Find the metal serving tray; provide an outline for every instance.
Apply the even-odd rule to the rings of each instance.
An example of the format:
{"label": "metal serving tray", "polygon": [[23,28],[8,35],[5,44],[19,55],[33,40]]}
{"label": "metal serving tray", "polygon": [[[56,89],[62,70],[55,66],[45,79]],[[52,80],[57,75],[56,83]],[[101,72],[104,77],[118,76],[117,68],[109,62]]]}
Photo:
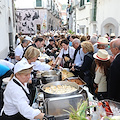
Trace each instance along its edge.
{"label": "metal serving tray", "polygon": [[70,105],[72,105],[74,109],[77,109],[77,105],[79,101],[80,103],[80,100],[86,100],[85,96],[81,94],[77,94],[75,95],[63,97],[48,98],[46,98],[44,102],[45,110],[46,115],[54,115],[57,119],[58,117],[58,119],[57,120],[59,120],[60,117],[61,119],[62,117],[62,119],[63,120],[64,117],[65,118],[67,118],[68,117],[69,119],[69,114],[64,111],[64,109],[70,111]]}
{"label": "metal serving tray", "polygon": [[[87,84],[79,77],[70,77],[65,80],[79,79],[83,84],[78,86],[82,87]],[[69,82],[71,82],[70,80]]]}

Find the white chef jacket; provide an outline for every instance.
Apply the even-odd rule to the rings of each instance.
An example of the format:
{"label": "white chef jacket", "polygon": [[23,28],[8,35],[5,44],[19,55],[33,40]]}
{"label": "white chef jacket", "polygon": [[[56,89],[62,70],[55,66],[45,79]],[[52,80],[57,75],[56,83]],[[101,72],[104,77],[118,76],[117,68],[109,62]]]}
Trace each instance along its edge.
{"label": "white chef jacket", "polygon": [[[42,71],[46,71],[50,70],[51,66],[47,64],[43,63],[38,60],[36,60],[36,61],[31,63],[33,66],[34,64],[33,69],[34,70]],[[21,59],[24,60],[28,62],[26,58],[25,57]]]}
{"label": "white chef jacket", "polygon": [[68,54],[68,50],[69,48],[69,54],[71,59],[73,59],[75,50],[74,48],[69,46],[68,49],[66,50],[63,49],[65,48],[62,48],[58,56],[58,57],[62,58],[63,53],[66,54]]}
{"label": "white chef jacket", "polygon": [[0,64],[4,65],[10,68],[11,69],[13,69],[14,65],[14,64],[8,61],[1,59],[0,60]]}
{"label": "white chef jacket", "polygon": [[15,56],[20,56],[20,58],[22,58],[24,51],[24,49],[21,45],[20,43],[15,49]]}
{"label": "white chef jacket", "polygon": [[75,58],[74,64],[77,66],[81,66],[83,62],[84,57],[84,53],[81,47],[79,51],[78,49],[78,51]]}
{"label": "white chef jacket", "polygon": [[8,83],[6,88],[4,92],[4,105],[2,111],[5,111],[3,112],[7,115],[13,115],[19,112],[22,115],[26,118],[31,120],[35,118],[34,117],[38,115],[39,113],[40,115],[40,110],[38,109],[34,109],[29,105],[29,101],[30,102],[22,88],[13,81],[13,79],[14,79],[19,82],[29,95],[29,91],[27,87],[27,84],[25,84],[25,87],[16,77],[12,77],[14,78]]}

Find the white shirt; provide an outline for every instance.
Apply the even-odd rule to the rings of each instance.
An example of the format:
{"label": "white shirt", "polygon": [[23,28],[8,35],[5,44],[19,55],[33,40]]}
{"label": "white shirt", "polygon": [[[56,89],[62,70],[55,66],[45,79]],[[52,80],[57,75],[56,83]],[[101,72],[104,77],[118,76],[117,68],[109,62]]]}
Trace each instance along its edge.
{"label": "white shirt", "polygon": [[17,43],[17,46],[20,42],[20,37],[19,39],[18,37],[16,45]]}
{"label": "white shirt", "polygon": [[20,56],[20,58],[22,58],[24,51],[24,49],[21,45],[20,43],[15,49],[15,56]]}
{"label": "white shirt", "polygon": [[[34,117],[38,115],[39,113],[40,115],[40,110],[38,109],[32,109],[34,108],[30,107],[29,102],[30,102],[22,88],[13,81],[13,79],[8,83],[8,84],[4,92],[4,104],[3,109],[5,114],[11,116],[9,115],[13,115],[19,112],[21,112],[19,113],[25,117],[25,118],[30,119],[34,119]],[[14,79],[18,81],[26,91],[28,94],[29,92],[29,91],[27,87],[27,84],[25,84],[25,87],[17,78],[13,77]]]}
{"label": "white shirt", "polygon": [[75,58],[74,57],[75,48],[74,50],[74,48],[69,46],[68,49],[66,50],[63,49],[65,48],[62,48],[58,56],[58,57],[62,58],[63,53],[66,54],[68,54],[68,50],[69,48],[69,54],[71,59]]}
{"label": "white shirt", "polygon": [[0,59],[0,64],[4,65],[10,68],[11,69],[13,69],[14,65],[14,64],[8,61]]}
{"label": "white shirt", "polygon": [[77,66],[81,66],[83,62],[84,57],[84,53],[81,47],[79,51],[78,49],[78,51],[75,58],[74,64]]}
{"label": "white shirt", "polygon": [[[36,60],[36,61],[31,63],[33,66],[34,64],[33,69],[34,70],[42,71],[46,71],[50,70],[51,66],[45,63],[43,63],[38,60]],[[28,62],[26,58],[25,57],[21,59],[24,60]]]}

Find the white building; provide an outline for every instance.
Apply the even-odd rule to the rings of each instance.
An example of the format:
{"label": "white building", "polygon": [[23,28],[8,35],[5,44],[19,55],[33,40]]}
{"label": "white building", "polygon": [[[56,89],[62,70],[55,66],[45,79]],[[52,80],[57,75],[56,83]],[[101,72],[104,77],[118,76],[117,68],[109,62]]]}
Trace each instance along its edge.
{"label": "white building", "polygon": [[0,0],[0,58],[5,58],[8,54],[9,50],[9,46],[12,45],[14,46],[15,44],[14,45],[15,41],[14,39],[15,37],[15,25],[14,10],[14,0]]}
{"label": "white building", "polygon": [[117,37],[118,36],[120,35],[120,16],[119,12],[120,6],[120,0],[97,0],[97,15],[96,19],[97,23],[98,34],[101,34],[102,36],[106,34],[104,33],[110,33],[108,34],[115,33]]}
{"label": "white building", "polygon": [[117,37],[119,34],[120,36],[119,30],[120,32],[120,17],[119,12],[117,15],[117,13],[119,9],[120,1],[118,0],[74,0],[73,5],[73,12],[75,17],[72,16],[72,18],[74,18],[72,23],[76,25],[72,25],[73,28],[71,29],[74,30],[75,28],[76,33],[79,34],[83,33],[85,35],[89,34],[90,35],[94,34],[92,33],[97,33],[99,35],[104,36],[106,32],[107,33],[110,33],[108,34],[115,33]]}
{"label": "white building", "polygon": [[[56,0],[18,0],[15,2],[17,10],[16,11],[17,27],[17,31],[18,33],[21,32],[24,34],[34,34],[38,31],[40,31],[42,33],[46,32],[50,30],[58,30],[60,26],[60,22],[59,13],[58,4],[54,1]],[[24,3],[25,4],[20,4],[20,3]]]}

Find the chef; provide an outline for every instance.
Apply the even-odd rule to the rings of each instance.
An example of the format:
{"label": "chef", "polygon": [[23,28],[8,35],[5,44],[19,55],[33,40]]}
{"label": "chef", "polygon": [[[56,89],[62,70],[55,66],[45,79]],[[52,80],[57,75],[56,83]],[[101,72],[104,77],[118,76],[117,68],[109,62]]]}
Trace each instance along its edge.
{"label": "chef", "polygon": [[32,68],[33,65],[27,64],[29,63],[24,61],[20,61],[15,65],[14,70],[14,75],[13,77],[8,84],[4,92],[4,105],[2,111],[2,120],[29,120],[38,119],[42,119],[44,115],[44,113],[41,113],[39,109],[33,109],[31,106],[32,103],[30,94],[29,93],[29,89],[27,87],[27,82],[29,81],[30,77],[30,75]]}
{"label": "chef", "polygon": [[60,64],[63,58],[63,67],[65,68],[69,68],[69,64],[72,60],[74,56],[75,49],[74,48],[69,46],[69,41],[67,39],[63,39],[61,42],[62,49],[61,50],[57,60],[59,61],[55,61],[55,64],[60,65]]}
{"label": "chef", "polygon": [[42,71],[47,71],[52,69],[54,68],[49,65],[45,63],[43,63],[38,60],[37,61],[39,54],[40,56],[40,51],[36,48],[32,46],[30,46],[26,51],[24,57],[23,56],[22,61],[25,61],[29,63],[29,64],[33,64],[34,66],[33,65],[33,70]]}

